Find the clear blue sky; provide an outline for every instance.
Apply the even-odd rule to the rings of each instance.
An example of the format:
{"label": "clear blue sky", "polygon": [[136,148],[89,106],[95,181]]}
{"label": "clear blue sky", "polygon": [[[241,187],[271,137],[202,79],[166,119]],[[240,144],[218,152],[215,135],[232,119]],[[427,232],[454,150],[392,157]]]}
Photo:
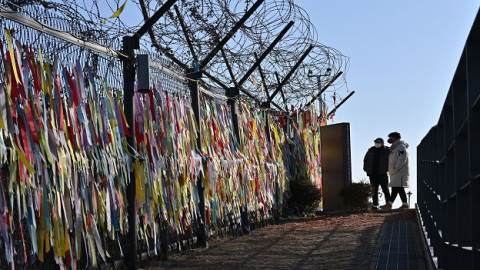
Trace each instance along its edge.
{"label": "clear blue sky", "polygon": [[351,128],[352,160],[352,173],[354,181],[367,177],[362,169],[364,155],[376,137],[385,137],[392,131],[399,131],[409,144],[412,187],[412,202],[416,200],[416,148],[429,129],[436,124],[468,34],[480,5],[480,1],[423,0],[404,0],[400,1],[386,0],[337,0],[333,1],[319,0],[296,0],[295,2],[307,11],[319,34],[319,42],[335,48],[350,57],[350,68],[347,74],[348,88],[357,92],[336,112],[335,122],[350,122]]}

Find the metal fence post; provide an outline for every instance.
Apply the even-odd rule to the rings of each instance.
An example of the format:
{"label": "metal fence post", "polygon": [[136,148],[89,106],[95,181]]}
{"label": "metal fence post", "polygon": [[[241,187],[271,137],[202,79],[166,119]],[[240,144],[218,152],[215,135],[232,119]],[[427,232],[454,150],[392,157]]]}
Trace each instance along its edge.
{"label": "metal fence post", "polygon": [[239,133],[238,121],[238,117],[236,108],[237,104],[237,99],[239,95],[239,91],[237,87],[226,88],[226,96],[228,97],[227,104],[230,107],[231,111],[232,121],[234,132],[234,134],[238,143],[240,143],[239,138],[240,138]]}
{"label": "metal fence post", "polygon": [[[190,89],[192,106],[197,124],[198,124],[198,128],[197,147],[201,153],[201,143],[202,132],[200,120],[200,99],[198,85],[198,81],[201,77],[201,72],[193,69],[187,69],[187,75],[189,80],[188,85]],[[197,186],[199,197],[199,209],[201,217],[201,221],[199,223],[198,240],[198,244],[203,247],[208,247],[208,243],[206,227],[206,217],[205,202],[204,187],[202,183],[202,176],[199,176],[197,180]]]}
{"label": "metal fence post", "polygon": [[[123,52],[129,57],[123,60],[123,69],[124,91],[124,111],[129,130],[130,136],[127,137],[127,144],[134,150],[136,149],[135,136],[134,105],[133,101],[134,95],[135,69],[133,62],[134,54],[134,50],[136,47],[136,43],[134,38],[130,36],[125,36],[123,39]],[[126,261],[129,269],[136,269],[137,249],[136,218],[136,188],[135,173],[132,166],[130,173],[130,181],[127,187],[127,197],[128,205],[127,209],[128,223],[128,231],[127,238],[128,252],[126,252]]]}
{"label": "metal fence post", "polygon": [[[235,138],[240,146],[240,138],[238,122],[237,108],[238,104],[238,99],[240,92],[238,87],[231,87],[225,89],[225,93],[228,98],[227,103],[231,111],[232,123]],[[246,229],[250,227],[249,213],[248,210],[248,204],[245,198],[245,205],[242,206],[240,210],[241,218],[240,216],[242,233],[244,234],[248,234],[248,230]]]}

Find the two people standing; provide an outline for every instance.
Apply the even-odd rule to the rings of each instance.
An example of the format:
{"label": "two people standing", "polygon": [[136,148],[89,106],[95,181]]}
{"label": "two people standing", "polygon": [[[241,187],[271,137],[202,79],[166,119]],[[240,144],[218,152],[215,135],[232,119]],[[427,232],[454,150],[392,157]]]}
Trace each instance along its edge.
{"label": "two people standing", "polygon": [[[386,147],[382,138],[378,138],[374,140],[375,146],[370,148],[367,152],[364,159],[364,169],[369,177],[373,193],[372,197],[373,203],[373,209],[378,209],[378,187],[380,186],[385,196],[385,205],[380,206],[383,209],[390,210],[398,194],[402,202],[400,209],[409,208],[404,187],[409,187],[409,161],[407,149],[409,145],[402,140],[399,132],[391,132],[388,136],[387,142],[391,144],[391,147]],[[391,195],[387,187],[392,187]],[[390,177],[390,183],[388,183],[388,174]]]}

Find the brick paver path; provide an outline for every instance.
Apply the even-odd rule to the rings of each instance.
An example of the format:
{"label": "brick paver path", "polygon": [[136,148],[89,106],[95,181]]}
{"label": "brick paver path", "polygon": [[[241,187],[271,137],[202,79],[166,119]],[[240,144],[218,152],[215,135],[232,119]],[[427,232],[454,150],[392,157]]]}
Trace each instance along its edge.
{"label": "brick paver path", "polygon": [[390,269],[401,270],[425,270],[426,268],[425,262],[420,244],[420,235],[417,222],[414,220],[390,220],[384,224],[377,246],[377,250],[374,254],[375,256],[372,263],[372,269],[379,270],[386,270]]}

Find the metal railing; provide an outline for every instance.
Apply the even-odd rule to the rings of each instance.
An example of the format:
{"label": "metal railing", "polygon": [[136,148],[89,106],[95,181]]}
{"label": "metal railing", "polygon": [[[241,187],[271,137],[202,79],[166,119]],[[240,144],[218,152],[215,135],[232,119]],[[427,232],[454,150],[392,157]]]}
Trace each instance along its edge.
{"label": "metal railing", "polygon": [[437,124],[426,135],[417,148],[418,188],[418,204],[421,217],[421,224],[430,252],[431,258],[438,269],[480,269],[480,157],[478,153],[480,146],[480,15],[477,15],[466,43]]}

